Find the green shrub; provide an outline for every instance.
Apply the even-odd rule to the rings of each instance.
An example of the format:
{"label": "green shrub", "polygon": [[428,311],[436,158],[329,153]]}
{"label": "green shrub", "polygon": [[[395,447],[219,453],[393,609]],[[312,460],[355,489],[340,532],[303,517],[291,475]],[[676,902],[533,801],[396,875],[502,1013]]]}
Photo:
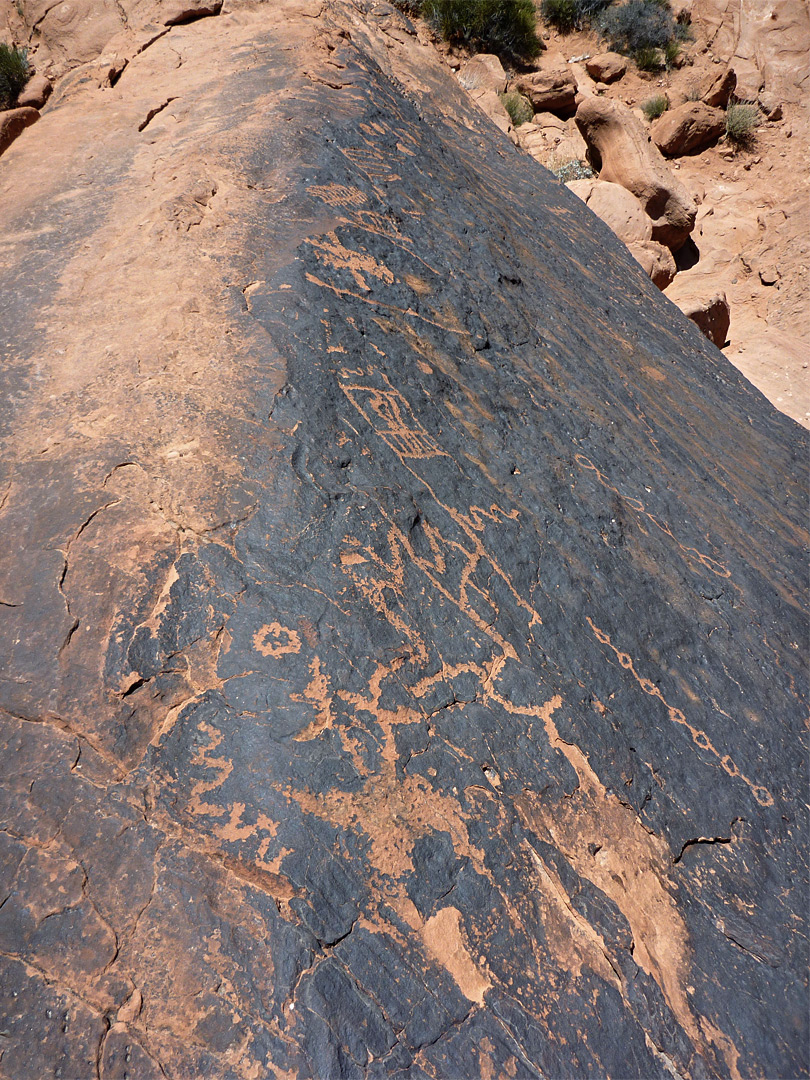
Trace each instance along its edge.
{"label": "green shrub", "polygon": [[421,13],[444,39],[484,51],[492,52],[505,59],[518,62],[530,61],[540,53],[542,46],[536,30],[536,10],[533,0],[422,0]]}
{"label": "green shrub", "polygon": [[669,102],[666,94],[658,94],[651,97],[641,104],[641,109],[648,121],[651,121],[661,116],[669,107]]}
{"label": "green shrub", "polygon": [[543,18],[548,24],[565,33],[582,28],[590,22],[596,15],[610,4],[613,0],[542,0],[540,10]]}
{"label": "green shrub", "polygon": [[499,95],[514,127],[518,127],[522,124],[531,121],[534,115],[534,110],[532,105],[528,98],[515,91],[512,91],[508,93]]}
{"label": "green shrub", "polygon": [[725,132],[728,140],[738,146],[747,146],[753,142],[756,128],[759,124],[760,116],[759,109],[755,104],[748,102],[735,102],[728,105],[726,112],[726,123]]}
{"label": "green shrub", "polygon": [[653,72],[660,71],[664,66],[661,53],[658,49],[650,47],[642,47],[633,54],[633,59],[639,70],[647,72]]}
{"label": "green shrub", "polygon": [[422,4],[422,0],[392,0],[393,5],[408,15],[417,16],[421,14]]}
{"label": "green shrub", "polygon": [[0,109],[12,108],[19,93],[28,81],[30,70],[26,49],[19,49],[0,42]]}
{"label": "green shrub", "polygon": [[642,50],[663,49],[676,35],[676,25],[670,9],[654,0],[628,0],[620,6],[607,8],[600,16],[597,23],[599,31],[608,41],[613,50],[637,57]]}

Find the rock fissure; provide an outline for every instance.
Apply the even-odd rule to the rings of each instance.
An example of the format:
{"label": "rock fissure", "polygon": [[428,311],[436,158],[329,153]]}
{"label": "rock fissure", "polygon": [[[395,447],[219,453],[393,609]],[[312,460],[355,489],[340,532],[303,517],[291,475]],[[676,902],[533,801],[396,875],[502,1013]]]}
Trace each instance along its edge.
{"label": "rock fissure", "polygon": [[173,101],[177,100],[177,96],[171,96],[159,105],[150,109],[147,114],[144,120],[142,120],[138,127],[138,132],[142,132],[146,129],[153,119],[168,107]]}

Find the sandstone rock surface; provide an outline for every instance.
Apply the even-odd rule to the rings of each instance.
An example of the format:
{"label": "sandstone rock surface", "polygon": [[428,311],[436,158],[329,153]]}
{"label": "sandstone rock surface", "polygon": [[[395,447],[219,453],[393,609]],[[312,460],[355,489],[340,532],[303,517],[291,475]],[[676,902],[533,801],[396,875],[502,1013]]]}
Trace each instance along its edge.
{"label": "sandstone rock surface", "polygon": [[588,146],[590,159],[601,179],[621,185],[637,197],[652,221],[652,238],[676,251],[682,246],[694,227],[698,205],[685,187],[673,174],[658,150],[651,142],[643,123],[622,103],[587,96],[578,106],[575,120]]}
{"label": "sandstone rock surface", "polygon": [[781,100],[799,103],[807,100],[807,90],[810,85],[810,10],[804,0],[775,0],[769,3],[744,4],[737,0],[700,0],[693,13],[693,24],[715,58],[733,67],[737,75],[736,96],[742,100],[755,100],[761,88],[780,95]]}
{"label": "sandstone rock surface", "polygon": [[805,789],[799,764],[806,713],[806,433],[774,409],[654,288],[618,241],[585,217],[580,202],[493,129],[440,61],[389,5],[370,0],[279,0],[174,27],[129,57],[114,85],[98,85],[102,63],[62,79],[46,112],[1,161],[3,412],[0,461],[0,818],[0,1068],[7,1078],[390,1078],[785,1077],[806,1073]]}
{"label": "sandstone rock surface", "polygon": [[47,0],[36,0],[25,11],[37,29],[39,39],[53,58],[59,73],[95,59],[110,39],[124,27],[121,11],[114,0],[64,0],[55,4]]}
{"label": "sandstone rock surface", "polygon": [[665,156],[674,157],[703,150],[717,142],[725,130],[725,112],[721,109],[712,107],[701,101],[683,103],[666,111],[651,127],[652,140]]}

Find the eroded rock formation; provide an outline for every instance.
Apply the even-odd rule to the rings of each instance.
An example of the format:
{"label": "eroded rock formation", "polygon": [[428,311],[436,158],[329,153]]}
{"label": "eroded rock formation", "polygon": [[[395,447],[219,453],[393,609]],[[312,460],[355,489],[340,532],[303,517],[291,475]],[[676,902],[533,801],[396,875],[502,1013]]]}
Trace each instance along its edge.
{"label": "eroded rock formation", "polygon": [[417,1077],[789,1077],[807,1070],[803,724],[806,696],[804,581],[806,434],[767,403],[658,291],[607,227],[492,127],[398,14],[373,0],[282,0],[175,26],[142,45],[78,70],[1,160],[4,418],[0,611],[3,830],[0,834],[0,1073],[7,1077]]}

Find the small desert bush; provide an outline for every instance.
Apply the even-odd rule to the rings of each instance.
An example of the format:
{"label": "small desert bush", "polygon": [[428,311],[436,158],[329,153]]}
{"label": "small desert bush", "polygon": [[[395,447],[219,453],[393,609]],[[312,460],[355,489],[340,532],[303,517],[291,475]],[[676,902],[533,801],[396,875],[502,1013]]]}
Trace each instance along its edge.
{"label": "small desert bush", "polygon": [[651,97],[641,104],[641,109],[647,119],[651,121],[660,117],[669,108],[669,101],[665,94],[658,94]]}
{"label": "small desert bush", "polygon": [[16,48],[0,42],[0,109],[12,108],[19,93],[27,82],[30,72],[29,63],[27,57],[27,50]]}
{"label": "small desert bush", "polygon": [[416,16],[421,14],[422,0],[391,0],[394,6],[408,15]]}
{"label": "small desert bush", "polygon": [[566,33],[582,28],[591,22],[599,12],[608,7],[612,0],[542,0],[540,8],[541,15],[546,22],[561,32]]}
{"label": "small desert bush", "polygon": [[680,41],[674,39],[665,45],[663,51],[666,68],[669,70],[675,66],[681,51],[681,45]]}
{"label": "small desert bush", "polygon": [[515,91],[499,95],[514,127],[517,127],[532,120],[534,115],[534,110],[532,105],[528,98]]}
{"label": "small desert bush", "polygon": [[443,39],[483,51],[493,52],[503,59],[519,63],[529,61],[538,55],[542,47],[536,28],[536,9],[533,0],[421,0],[421,13]]}
{"label": "small desert bush", "polygon": [[725,133],[728,140],[737,146],[744,146],[749,145],[754,141],[755,132],[760,120],[759,108],[751,102],[733,102],[727,106]]}
{"label": "small desert bush", "polygon": [[558,157],[551,157],[546,166],[563,184],[576,180],[593,178],[594,174],[593,170],[588,164],[577,159],[571,159],[563,160]]}
{"label": "small desert bush", "polygon": [[602,13],[597,22],[597,27],[612,49],[636,57],[643,50],[660,50],[676,37],[677,27],[669,6],[654,0],[627,0],[619,6],[611,6]]}

